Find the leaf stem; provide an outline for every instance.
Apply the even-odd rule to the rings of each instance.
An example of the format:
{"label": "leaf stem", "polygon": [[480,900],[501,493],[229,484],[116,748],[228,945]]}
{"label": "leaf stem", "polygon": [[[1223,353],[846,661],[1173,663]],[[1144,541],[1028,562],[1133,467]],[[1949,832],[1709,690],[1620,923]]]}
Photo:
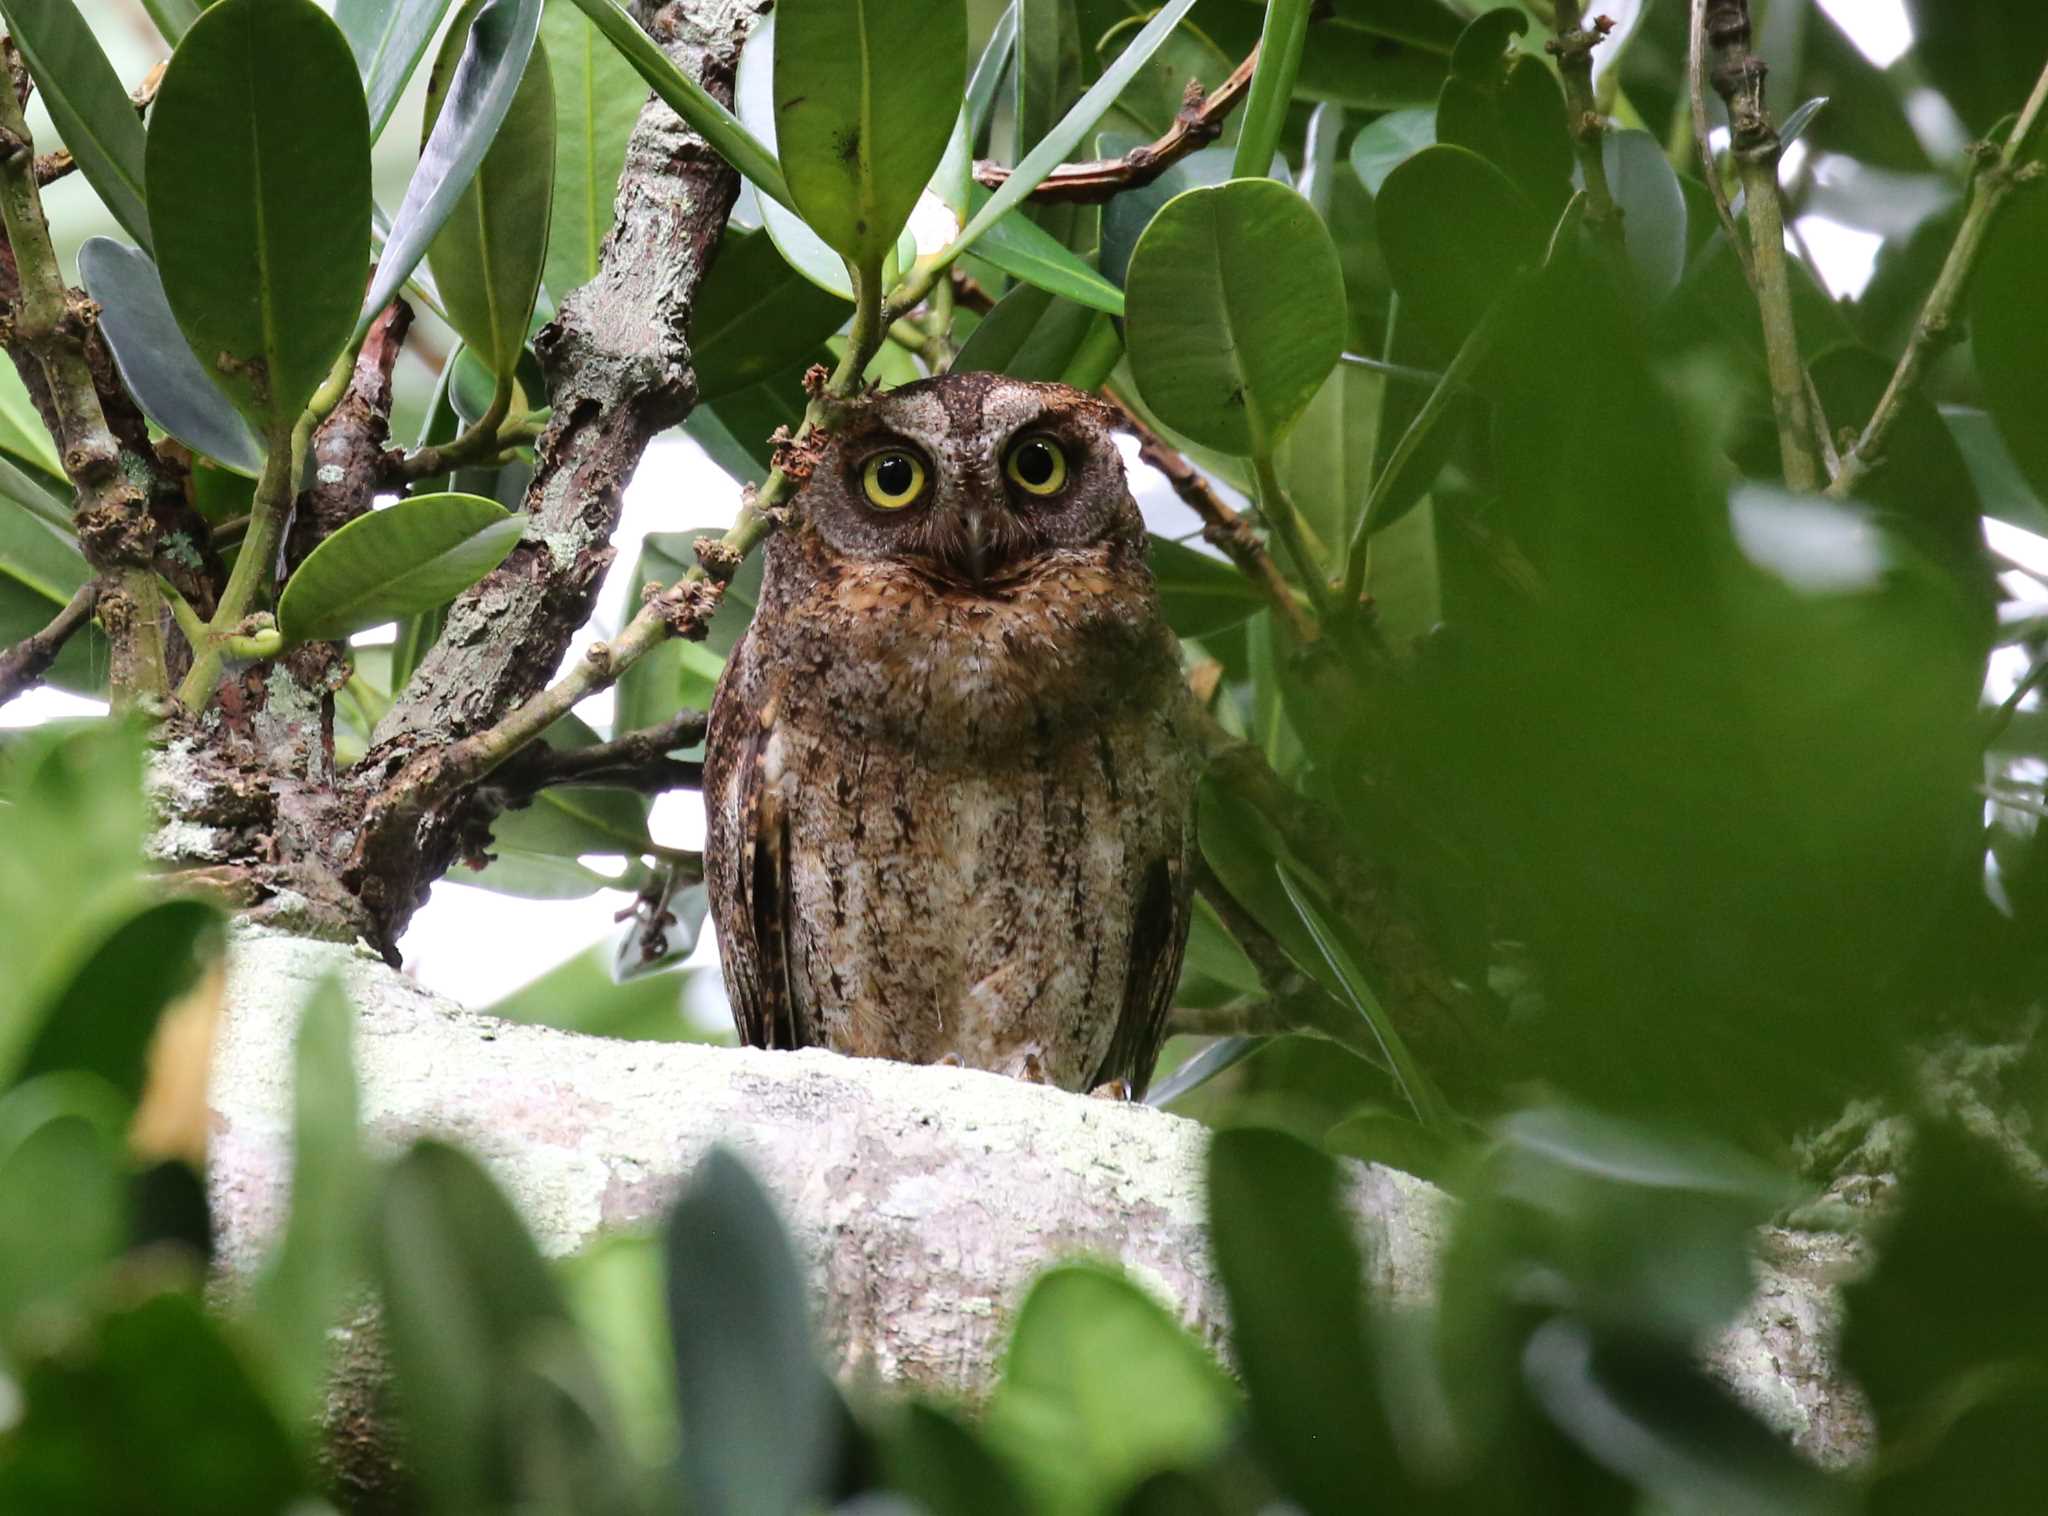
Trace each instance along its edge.
{"label": "leaf stem", "polygon": [[1279,480],[1270,449],[1262,447],[1253,453],[1252,459],[1259,509],[1273,535],[1282,542],[1318,618],[1326,617],[1329,609],[1329,588],[1323,573],[1306,541],[1302,523],[1295,506]]}
{"label": "leaf stem", "polygon": [[1250,92],[1233,159],[1233,178],[1267,177],[1285,125],[1286,113],[1294,90],[1312,7],[1309,0],[1270,0],[1266,12]]}
{"label": "leaf stem", "polygon": [[1956,312],[1969,287],[1994,222],[2015,191],[2043,170],[2023,159],[2048,114],[2048,64],[2044,67],[2002,148],[1982,147],[1971,181],[1965,216],[1885,391],[1862,432],[1842,456],[1841,467],[1826,493],[1839,497],[1851,495],[1862,479],[1881,464],[1884,440],[1937,355],[1957,340]]}

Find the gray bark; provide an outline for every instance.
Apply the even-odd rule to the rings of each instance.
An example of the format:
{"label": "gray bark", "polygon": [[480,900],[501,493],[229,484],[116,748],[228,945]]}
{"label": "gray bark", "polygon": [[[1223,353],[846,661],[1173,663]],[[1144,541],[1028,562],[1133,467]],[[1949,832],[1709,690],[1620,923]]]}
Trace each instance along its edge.
{"label": "gray bark", "polygon": [[[990,1387],[1009,1315],[1034,1275],[1056,1259],[1081,1254],[1114,1261],[1163,1299],[1208,1343],[1222,1345],[1226,1311],[1206,1242],[1202,1182],[1206,1129],[1181,1117],[968,1071],[797,1053],[609,1041],[505,1022],[463,1010],[388,969],[370,952],[240,927],[211,1097],[214,1122],[210,1185],[227,1277],[248,1277],[277,1233],[288,1207],[291,1044],[301,1003],[323,974],[340,974],[359,1009],[357,1048],[368,1137],[384,1153],[431,1133],[476,1153],[506,1188],[546,1252],[566,1255],[613,1228],[648,1226],[714,1142],[740,1153],[777,1199],[814,1285],[820,1332],[840,1372],[974,1397]],[[1761,1243],[1758,1296],[1709,1356],[1730,1387],[1811,1456],[1831,1466],[1854,1462],[1869,1445],[1865,1416],[1832,1364],[1838,1281],[1855,1263],[1851,1244],[1825,1234],[1768,1232]],[[1352,1164],[1349,1190],[1372,1286],[1383,1303],[1426,1305],[1453,1208],[1433,1186],[1384,1168]]]}

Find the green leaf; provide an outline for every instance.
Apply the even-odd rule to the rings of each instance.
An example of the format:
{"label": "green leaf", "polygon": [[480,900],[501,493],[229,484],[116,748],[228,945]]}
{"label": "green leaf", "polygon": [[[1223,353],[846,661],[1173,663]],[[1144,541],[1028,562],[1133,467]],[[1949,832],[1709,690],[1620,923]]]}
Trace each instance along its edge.
{"label": "green leaf", "polygon": [[62,142],[108,211],[146,250],[150,245],[149,215],[145,203],[145,134],[141,119],[120,79],[73,0],[0,0],[0,8]]}
{"label": "green leaf", "polygon": [[1657,140],[1647,132],[1608,130],[1602,137],[1603,160],[1610,187],[1623,215],[1623,241],[1641,293],[1654,302],[1675,292],[1683,276],[1688,248],[1687,209],[1678,179]]}
{"label": "green leaf", "polygon": [[1321,220],[1299,194],[1268,179],[1235,179],[1219,186],[1189,190],[1165,205],[1137,243],[1127,277],[1127,332],[1133,373],[1149,405],[1174,427],[1208,446],[1240,455],[1270,453],[1324,382],[1343,350],[1345,295],[1337,253]]}
{"label": "green leaf", "polygon": [[[1226,182],[1231,176],[1232,155],[1229,150],[1213,146],[1191,154],[1172,165],[1151,184],[1119,194],[1102,208],[1100,264],[1104,276],[1120,286],[1127,281],[1129,263],[1137,242],[1161,207],[1186,189]],[[1138,138],[1105,134],[1097,139],[1098,154],[1117,157],[1140,143]]]}
{"label": "green leaf", "polygon": [[1494,303],[1519,267],[1534,265],[1542,255],[1542,230],[1531,207],[1498,168],[1465,148],[1440,144],[1422,149],[1388,174],[1377,197],[1377,214],[1383,257],[1401,299],[1404,319],[1411,317],[1454,348]]}
{"label": "green leaf", "polygon": [[1032,1516],[1033,1510],[1009,1474],[965,1421],[939,1406],[913,1400],[899,1407],[880,1430],[880,1452],[889,1487],[905,1495],[930,1516]]}
{"label": "green leaf", "polygon": [[1339,1512],[1411,1509],[1375,1391],[1376,1373],[1366,1351],[1362,1264],[1350,1221],[1341,1206],[1337,1163],[1292,1137],[1269,1129],[1218,1131],[1208,1151],[1210,1241],[1230,1308],[1232,1355],[1249,1396],[1253,1433],[1277,1482],[1304,1510],[1324,1516]]}
{"label": "green leaf", "polygon": [[[555,105],[546,49],[533,48],[514,95],[485,152],[426,253],[450,323],[465,342],[502,379],[510,377],[524,347],[534,302],[540,286],[553,195]],[[466,47],[465,7],[445,42],[430,77],[424,143],[430,145]]]}
{"label": "green leaf", "polygon": [[164,76],[151,120],[146,161],[157,263],[172,311],[194,352],[259,431],[273,442],[283,438],[336,360],[353,326],[369,249],[370,175],[367,117],[354,62],[343,34],[311,0],[218,0],[185,35]]}
{"label": "green leaf", "polygon": [[[523,1023],[552,1026],[567,1031],[632,1040],[711,1041],[683,1016],[679,1004],[688,977],[667,974],[647,976],[623,983],[613,977],[613,945],[599,942],[483,1009],[485,1014]],[[670,1377],[664,1341],[660,1389],[664,1404],[668,1399]],[[654,1326],[656,1336],[666,1336],[661,1326]]]}
{"label": "green leaf", "polygon": [[293,1064],[293,1158],[289,1216],[280,1242],[251,1288],[240,1322],[268,1354],[268,1378],[294,1422],[316,1420],[333,1372],[328,1337],[363,1286],[368,1267],[367,1230],[375,1173],[360,1143],[358,1084],[352,1050],[356,1013],[340,983],[330,976],[315,985],[301,1012]]}
{"label": "green leaf", "polygon": [[324,540],[301,564],[286,585],[278,606],[279,627],[292,642],[328,639],[440,605],[493,570],[518,542],[528,519],[479,496],[448,493],[409,498],[355,519]]}
{"label": "green leaf", "polygon": [[685,863],[669,862],[662,867],[660,895],[629,918],[615,946],[612,962],[612,976],[622,984],[680,965],[695,949],[710,907],[700,859]]}
{"label": "green leaf", "polygon": [[939,257],[950,259],[969,249],[992,226],[1022,202],[1094,128],[1125,87],[1191,9],[1195,0],[1169,0],[1052,130],[1017,164],[999,189],[981,207]]}
{"label": "green leaf", "polygon": [[498,1510],[517,1503],[523,1484],[513,1455],[526,1431],[516,1399],[506,1391],[540,1345],[559,1341],[571,1324],[564,1301],[526,1229],[502,1192],[471,1158],[441,1143],[421,1141],[389,1168],[376,1203],[371,1248],[410,1465],[439,1510]]}
{"label": "green leaf", "polygon": [[1991,227],[1968,297],[1971,350],[1986,402],[2015,460],[2037,496],[2048,500],[2048,429],[2040,425],[2041,396],[2048,393],[2048,300],[2041,295],[2039,252],[2048,242],[2048,196],[2023,189],[2013,194]]}
{"label": "green leaf", "polygon": [[966,14],[961,0],[783,0],[777,11],[774,70],[775,119],[782,170],[798,210],[825,241],[856,267],[880,268],[939,162],[954,125],[966,83]]}
{"label": "green leaf", "polygon": [[265,446],[187,342],[164,293],[155,265],[144,252],[97,236],[86,241],[77,253],[80,277],[88,293],[101,307],[99,325],[128,389],[151,421],[194,451],[248,478],[259,475],[263,464]]}
{"label": "green leaf", "polygon": [[148,1050],[163,1011],[192,988],[204,967],[221,955],[220,914],[208,903],[187,899],[163,901],[142,908],[109,928],[41,1017],[41,1026],[14,1069],[0,1067],[0,1083],[61,1071],[86,1071],[102,1079],[132,1105],[141,1100],[147,1074]]}
{"label": "green leaf", "polygon": [[952,372],[995,372],[1026,380],[1058,381],[1080,350],[1097,315],[1088,308],[1054,296],[1031,284],[1014,286],[979,323],[961,347],[951,367]]}
{"label": "green leaf", "polygon": [[1455,1132],[1455,1121],[1447,1103],[1428,1074],[1411,1054],[1336,928],[1311,897],[1300,874],[1281,858],[1275,865],[1283,889],[1329,967],[1349,1004],[1371,1028],[1374,1037],[1422,1126],[1446,1140]]}
{"label": "green leaf", "polygon": [[554,191],[543,280],[557,305],[572,291],[596,277],[602,244],[613,223],[615,198],[629,139],[647,97],[646,86],[629,63],[568,0],[551,0],[543,11],[540,39],[548,57],[556,109]]}
{"label": "green leaf", "polygon": [[357,61],[367,102],[371,140],[376,140],[382,133],[446,11],[451,0],[335,0],[334,15]]}
{"label": "green leaf", "polygon": [[1232,171],[1234,179],[1265,176],[1280,145],[1306,39],[1311,7],[1310,0],[1269,0],[1259,46],[1259,55],[1240,127]]}
{"label": "green leaf", "polygon": [[1365,125],[1353,139],[1350,154],[1353,167],[1369,192],[1377,197],[1391,172],[1419,151],[1436,143],[1436,114],[1433,106],[1388,112]]}
{"label": "green leaf", "polygon": [[[1011,216],[991,226],[975,246],[979,257],[1014,278],[1078,304],[1119,317],[1124,314],[1124,296],[1118,286],[1040,226],[1020,216]],[[971,197],[978,205],[987,195],[977,187]]]}
{"label": "green leaf", "polygon": [[848,315],[845,302],[790,265],[769,235],[743,235],[728,227],[709,272],[698,289],[691,326],[691,354],[701,401],[711,401],[772,377],[815,354],[821,343],[839,329]]}
{"label": "green leaf", "polygon": [[1392,1168],[1444,1187],[1454,1176],[1457,1150],[1428,1128],[1409,1117],[1378,1110],[1358,1113],[1334,1125],[1324,1137],[1324,1148],[1333,1153]]}
{"label": "green leaf", "polygon": [[140,0],[142,6],[166,42],[175,47],[204,8],[199,0]]}
{"label": "green leaf", "polygon": [[560,853],[524,851],[503,843],[494,843],[490,862],[481,870],[462,863],[447,876],[452,881],[516,898],[538,900],[570,900],[587,898],[600,890],[614,886],[614,881]]}
{"label": "green leaf", "polygon": [[986,1436],[1035,1498],[1034,1508],[1058,1516],[1100,1512],[1158,1468],[1198,1464],[1221,1451],[1238,1411],[1238,1396],[1215,1361],[1160,1304],[1117,1272],[1091,1264],[1066,1264],[1041,1273],[1020,1305],[997,1389],[986,1412]]}
{"label": "green leaf", "polygon": [[538,33],[542,0],[486,0],[467,31],[466,41],[442,95],[443,102],[381,252],[376,272],[356,317],[355,331],[360,336],[406,282],[457,206],[518,95]]}
{"label": "green leaf", "polygon": [[988,128],[1000,82],[1013,63],[1018,23],[1018,0],[1009,0],[969,78],[963,105],[969,151],[982,140]]}
{"label": "green leaf", "polygon": [[289,1509],[312,1509],[315,1488],[302,1469],[291,1437],[247,1372],[223,1330],[206,1311],[197,1288],[143,1294],[132,1288],[101,1314],[69,1321],[9,1367],[23,1408],[0,1455],[0,1510],[47,1513],[206,1513],[210,1516],[271,1516]]}
{"label": "green leaf", "polygon": [[676,1399],[685,1432],[679,1482],[692,1512],[797,1516],[828,1496],[836,1474],[849,1419],[836,1391],[816,1361],[810,1335],[807,1291],[790,1244],[768,1196],[742,1163],[723,1147],[715,1147],[704,1157],[664,1223],[669,1323],[675,1361]]}
{"label": "green leaf", "polygon": [[1369,491],[1382,377],[1355,366],[1340,364],[1310,403],[1279,449],[1275,461],[1278,475],[1317,546],[1348,542]]}
{"label": "green leaf", "polygon": [[123,1250],[126,1232],[124,1156],[116,1142],[81,1115],[59,1115],[40,1124],[0,1156],[0,1224],[10,1242],[0,1253],[0,1323],[14,1324],[29,1307],[59,1303],[89,1287]]}
{"label": "green leaf", "polygon": [[[92,575],[74,536],[65,525],[51,519],[54,512],[29,499],[0,507],[0,583],[11,581],[34,594],[45,624]],[[24,479],[20,482],[32,487],[34,482]]]}
{"label": "green leaf", "polygon": [[1454,77],[1475,82],[1487,82],[1501,72],[1503,54],[1513,47],[1515,39],[1527,35],[1530,23],[1529,16],[1518,8],[1507,6],[1490,10],[1476,17],[1460,34],[1451,54],[1451,72]]}
{"label": "green leaf", "polygon": [[1266,605],[1264,596],[1235,565],[1224,559],[1154,534],[1150,537],[1147,556],[1168,624],[1182,639],[1198,639],[1240,624]]}
{"label": "green leaf", "polygon": [[[1133,78],[1103,121],[1103,130],[1132,137],[1135,142],[1149,143],[1167,133],[1185,103],[1187,87],[1192,80],[1210,93],[1231,74],[1236,63],[1191,22],[1184,22],[1166,40]],[[1145,16],[1131,16],[1106,32],[1095,47],[1103,66],[1108,66],[1144,25]],[[1233,145],[1240,119],[1235,112],[1225,120],[1218,144]]]}

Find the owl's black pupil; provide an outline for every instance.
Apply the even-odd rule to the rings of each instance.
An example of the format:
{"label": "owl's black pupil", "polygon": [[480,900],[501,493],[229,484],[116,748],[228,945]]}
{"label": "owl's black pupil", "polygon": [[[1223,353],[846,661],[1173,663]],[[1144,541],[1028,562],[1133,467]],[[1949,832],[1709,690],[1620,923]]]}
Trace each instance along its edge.
{"label": "owl's black pupil", "polygon": [[1050,482],[1055,473],[1056,463],[1051,447],[1042,442],[1029,442],[1020,449],[1016,463],[1018,476],[1026,483],[1035,486],[1042,486]]}
{"label": "owl's black pupil", "polygon": [[881,460],[876,469],[876,482],[885,495],[895,496],[907,493],[914,483],[914,471],[910,459],[901,455],[891,455]]}

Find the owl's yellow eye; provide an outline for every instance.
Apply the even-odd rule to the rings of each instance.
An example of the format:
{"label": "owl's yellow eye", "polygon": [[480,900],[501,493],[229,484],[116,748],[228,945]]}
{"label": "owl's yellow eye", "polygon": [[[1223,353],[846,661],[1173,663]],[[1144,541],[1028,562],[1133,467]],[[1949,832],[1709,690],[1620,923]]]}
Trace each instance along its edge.
{"label": "owl's yellow eye", "polygon": [[1030,494],[1043,497],[1057,493],[1067,481],[1068,469],[1066,457],[1059,443],[1045,435],[1032,435],[1023,439],[1012,448],[1006,461],[1005,470],[1009,479]]}
{"label": "owl's yellow eye", "polygon": [[895,449],[876,454],[865,463],[862,472],[863,486],[868,502],[883,510],[898,510],[913,504],[922,493],[926,482],[926,472],[921,462],[908,451]]}

